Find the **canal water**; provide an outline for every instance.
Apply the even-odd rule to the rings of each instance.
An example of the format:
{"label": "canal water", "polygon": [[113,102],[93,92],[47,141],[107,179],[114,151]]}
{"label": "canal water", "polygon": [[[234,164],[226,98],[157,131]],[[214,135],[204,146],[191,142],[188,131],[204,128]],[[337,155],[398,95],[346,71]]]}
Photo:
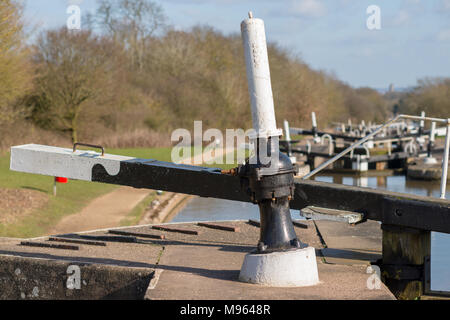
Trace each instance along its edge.
{"label": "canal water", "polygon": [[[259,220],[259,214],[258,207],[254,204],[233,201],[208,198],[194,198],[178,214],[173,220],[173,222],[204,221],[248,219],[255,219]],[[439,182],[434,182],[411,180],[405,178],[405,176],[359,177],[340,175],[330,175],[326,176],[318,176],[314,179],[319,181],[336,183],[381,189],[397,192],[408,193],[425,196],[435,197],[439,198]],[[432,245],[431,246],[431,289],[441,291],[450,291],[450,234],[445,234],[433,232],[431,236]],[[293,219],[301,219],[298,210],[291,210],[291,215]],[[445,197],[449,200],[450,194],[448,190]]]}

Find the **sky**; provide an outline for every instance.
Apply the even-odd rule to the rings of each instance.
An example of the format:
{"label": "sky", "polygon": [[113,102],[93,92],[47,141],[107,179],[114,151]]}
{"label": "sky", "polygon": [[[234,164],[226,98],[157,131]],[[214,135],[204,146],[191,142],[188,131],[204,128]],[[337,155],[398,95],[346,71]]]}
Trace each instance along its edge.
{"label": "sky", "polygon": [[[355,87],[367,86],[378,89],[387,88],[391,82],[398,88],[414,86],[421,77],[450,77],[450,0],[255,0],[152,0],[162,7],[170,25],[177,29],[188,29],[196,25],[209,25],[225,34],[240,33],[240,22],[247,17],[247,12],[252,11],[254,17],[264,19],[268,42],[276,43],[301,58],[314,69],[331,73],[343,81]],[[75,4],[80,7],[82,16],[96,10],[96,0],[21,0],[25,5],[25,19],[42,30],[64,26],[69,16],[66,12],[69,5]],[[377,5],[380,10],[380,29],[369,30],[366,23],[372,14],[366,12],[370,5]]]}

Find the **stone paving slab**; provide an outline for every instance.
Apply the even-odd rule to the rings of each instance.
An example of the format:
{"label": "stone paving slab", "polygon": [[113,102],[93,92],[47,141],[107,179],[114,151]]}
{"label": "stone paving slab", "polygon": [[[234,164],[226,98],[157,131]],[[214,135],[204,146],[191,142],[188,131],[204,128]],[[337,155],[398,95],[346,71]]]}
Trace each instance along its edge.
{"label": "stone paving slab", "polygon": [[[73,300],[96,299],[130,299],[134,300],[143,299],[149,284],[154,274],[154,270],[149,268],[135,268],[86,263],[75,262],[59,259],[34,258],[1,254],[0,259],[0,300],[18,300],[27,299],[31,300],[42,299],[64,299]],[[81,277],[76,278],[77,274]]]}
{"label": "stone paving slab", "polygon": [[320,220],[315,222],[316,225],[324,242],[326,248],[321,250],[325,260],[328,263],[354,265],[367,265],[382,258],[382,234],[380,224],[375,221],[369,221],[353,226],[345,223],[330,221]]}
{"label": "stone paving slab", "polygon": [[[78,251],[49,248],[29,247],[18,245],[24,239],[0,239],[0,271],[4,279],[11,279],[15,277],[10,268],[6,270],[2,261],[13,258],[20,264],[46,260],[46,266],[77,263],[97,268],[106,274],[115,268],[127,268],[133,273],[146,271],[147,277],[151,277],[149,286],[145,295],[146,299],[298,299],[391,299],[395,298],[382,283],[379,290],[368,290],[367,283],[368,276],[365,265],[348,265],[337,261],[333,264],[321,257],[322,242],[316,231],[316,227],[313,221],[305,221],[307,229],[295,227],[299,239],[315,248],[318,262],[320,284],[312,287],[298,288],[269,288],[237,281],[244,255],[253,250],[259,237],[259,229],[245,221],[225,221],[220,224],[238,227],[240,232],[233,232],[202,227],[194,223],[174,223],[165,225],[175,228],[194,230],[199,231],[198,235],[178,233],[152,229],[150,225],[119,228],[124,231],[163,235],[165,239],[150,239],[138,238],[138,243],[107,242],[106,247],[92,246],[80,244]],[[349,227],[342,223],[333,226],[319,222],[317,226],[330,249],[341,250],[339,239]],[[62,282],[68,275],[60,272],[53,273],[45,271],[49,282]],[[107,230],[98,230],[82,233],[89,235],[110,235]],[[67,293],[60,287],[56,299],[68,299]],[[38,273],[29,277],[27,281],[43,281]],[[48,237],[27,239],[27,241],[46,242]],[[358,224],[350,235],[355,237],[356,242],[364,242],[355,234]],[[105,298],[112,297],[100,292],[95,298]],[[366,236],[371,237],[370,230],[362,225]],[[364,246],[354,246],[355,249],[368,248],[371,240]],[[100,278],[106,285],[109,281],[98,272]],[[337,256],[345,256],[344,252],[336,251]],[[90,272],[91,283],[96,275]],[[336,228],[344,230],[340,236]],[[27,295],[26,298],[40,298]],[[125,279],[134,279],[131,275]],[[0,289],[0,295],[6,291]],[[77,297],[84,297],[79,292]],[[140,297],[137,292],[133,297]],[[93,294],[85,297],[94,298]]]}
{"label": "stone paving slab", "polygon": [[238,279],[239,273],[246,251],[238,250],[234,247],[219,247],[205,246],[200,248],[193,246],[173,246],[166,248],[157,268],[162,270],[158,282],[154,288],[147,290],[146,299],[157,300],[189,300],[206,299],[231,300],[235,299],[262,300],[274,300],[281,299],[285,300],[348,299],[396,299],[381,282],[378,290],[370,290],[367,286],[368,275],[365,266],[334,265],[323,263],[318,258],[318,267],[320,284],[315,286],[298,288],[274,288],[239,282]]}

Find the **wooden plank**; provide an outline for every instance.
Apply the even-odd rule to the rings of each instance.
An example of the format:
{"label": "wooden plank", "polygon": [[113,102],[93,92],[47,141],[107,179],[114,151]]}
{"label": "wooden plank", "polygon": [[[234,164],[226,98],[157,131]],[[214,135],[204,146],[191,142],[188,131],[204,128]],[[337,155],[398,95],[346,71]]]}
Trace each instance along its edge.
{"label": "wooden plank", "polygon": [[257,227],[260,227],[260,222],[257,220],[249,219],[248,222],[250,224]]}
{"label": "wooden plank", "polygon": [[224,224],[217,224],[200,222],[196,224],[197,225],[209,228],[221,230],[234,232],[238,232],[240,231],[239,227],[223,225]]}
{"label": "wooden plank", "polygon": [[85,235],[78,235],[80,238],[90,240],[104,241],[117,242],[132,243],[136,243],[138,242],[136,238],[137,237],[127,236],[106,236],[108,235],[103,236]]}
{"label": "wooden plank", "polygon": [[170,227],[164,226],[152,226],[152,230],[153,229],[164,231],[180,233],[195,235],[199,235],[199,231],[186,229],[182,229]]}
{"label": "wooden plank", "polygon": [[309,226],[305,224],[295,220],[293,220],[293,225],[303,229],[307,229],[308,227]]}
{"label": "wooden plank", "polygon": [[[381,270],[385,283],[393,294],[400,300],[415,300],[425,293],[424,282],[420,274],[423,273],[425,259],[431,255],[431,232],[418,230],[411,230],[395,226],[391,226],[384,224],[381,226],[383,234],[382,239],[382,261]],[[403,276],[411,266],[419,270],[419,277],[411,277]]]}
{"label": "wooden plank", "polygon": [[165,236],[163,235],[157,235],[142,233],[125,231],[121,230],[108,230],[108,232],[112,234],[123,235],[133,236],[145,238],[158,239],[165,239]]}
{"label": "wooden plank", "polygon": [[25,246],[39,247],[42,247],[58,249],[78,250],[79,250],[79,246],[71,245],[56,244],[39,242],[23,241],[19,244]]}
{"label": "wooden plank", "polygon": [[71,243],[82,244],[98,246],[106,246],[106,243],[104,242],[98,241],[84,240],[78,239],[74,239],[59,237],[50,237],[48,240],[48,241],[63,242]]}

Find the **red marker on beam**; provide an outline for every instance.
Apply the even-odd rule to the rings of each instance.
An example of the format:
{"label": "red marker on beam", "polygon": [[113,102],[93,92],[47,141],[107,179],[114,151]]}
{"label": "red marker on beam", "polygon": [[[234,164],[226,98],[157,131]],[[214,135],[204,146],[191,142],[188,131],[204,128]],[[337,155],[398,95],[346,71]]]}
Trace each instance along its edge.
{"label": "red marker on beam", "polygon": [[55,177],[55,182],[62,183],[66,183],[68,182],[68,178],[60,177]]}

